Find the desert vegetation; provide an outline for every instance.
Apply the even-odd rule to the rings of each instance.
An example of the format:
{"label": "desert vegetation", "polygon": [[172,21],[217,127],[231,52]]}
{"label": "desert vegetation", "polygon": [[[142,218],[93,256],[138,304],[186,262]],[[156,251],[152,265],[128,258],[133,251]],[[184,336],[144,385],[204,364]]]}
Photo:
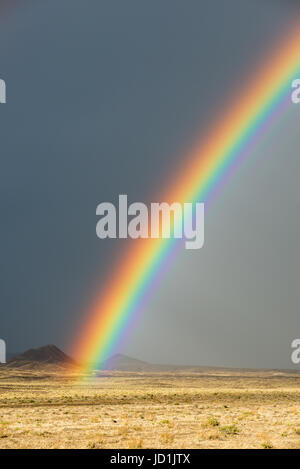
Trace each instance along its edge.
{"label": "desert vegetation", "polygon": [[182,372],[109,372],[83,382],[61,370],[43,366],[43,369],[10,369],[4,366],[0,370],[0,448],[165,448],[300,448],[300,375],[291,373],[230,371]]}

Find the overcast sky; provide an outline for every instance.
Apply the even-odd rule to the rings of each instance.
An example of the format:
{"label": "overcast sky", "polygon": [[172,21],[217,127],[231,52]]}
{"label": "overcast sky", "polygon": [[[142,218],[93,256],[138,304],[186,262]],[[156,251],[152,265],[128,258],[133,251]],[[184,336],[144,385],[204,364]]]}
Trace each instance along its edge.
{"label": "overcast sky", "polygon": [[[138,0],[21,0],[0,2],[0,77],[7,82],[7,105],[0,105],[0,210],[1,218],[0,337],[7,340],[8,350],[18,352],[27,348],[53,343],[67,351],[77,327],[85,321],[85,311],[92,293],[101,288],[112,260],[126,248],[126,242],[99,240],[95,234],[97,204],[103,201],[117,202],[118,194],[127,194],[131,201],[153,200],[161,189],[171,183],[172,171],[183,158],[191,141],[203,132],[238,86],[253,72],[255,62],[269,50],[299,12],[294,1],[264,0],[154,0],[150,2]],[[291,105],[287,112],[265,137],[226,183],[206,213],[205,247],[198,251],[182,250],[144,311],[139,316],[119,351],[150,362],[228,366],[292,368],[290,342],[300,336],[300,256],[299,185],[300,107]]]}

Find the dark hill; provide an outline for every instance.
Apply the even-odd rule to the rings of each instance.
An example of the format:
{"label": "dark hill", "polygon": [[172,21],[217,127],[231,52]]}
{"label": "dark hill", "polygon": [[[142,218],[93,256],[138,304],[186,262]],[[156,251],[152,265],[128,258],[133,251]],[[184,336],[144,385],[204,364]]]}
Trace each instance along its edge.
{"label": "dark hill", "polygon": [[48,345],[35,349],[30,349],[21,354],[17,355],[9,361],[8,361],[7,365],[11,367],[20,367],[34,365],[46,365],[44,364],[53,365],[70,365],[75,363],[71,358],[54,345]]}

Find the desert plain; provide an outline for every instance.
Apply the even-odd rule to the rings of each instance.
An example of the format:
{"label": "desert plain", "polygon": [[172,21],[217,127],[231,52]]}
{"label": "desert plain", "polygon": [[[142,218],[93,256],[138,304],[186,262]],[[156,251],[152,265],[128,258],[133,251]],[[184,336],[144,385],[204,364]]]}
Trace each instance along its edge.
{"label": "desert plain", "polygon": [[100,372],[91,378],[83,380],[78,376],[61,368],[45,365],[33,368],[11,368],[7,366],[0,366],[0,449],[25,448],[81,448],[86,449],[121,448],[257,448],[261,449],[282,448],[300,448],[300,373],[271,370],[259,370],[193,369],[139,372],[121,371]]}

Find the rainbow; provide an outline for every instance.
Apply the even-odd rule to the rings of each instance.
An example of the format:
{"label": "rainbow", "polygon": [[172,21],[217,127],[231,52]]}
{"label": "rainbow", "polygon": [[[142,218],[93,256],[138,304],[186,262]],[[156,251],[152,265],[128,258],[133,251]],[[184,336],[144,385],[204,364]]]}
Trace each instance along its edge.
{"label": "rainbow", "polygon": [[[183,158],[184,165],[178,169],[177,176],[169,188],[158,200],[171,203],[175,201],[208,201],[214,190],[242,157],[249,153],[264,129],[272,124],[274,117],[290,104],[291,82],[300,75],[300,29],[298,23],[276,45],[263,61],[258,64],[252,77],[234,96],[227,108],[207,131],[204,138]],[[153,291],[163,270],[168,267],[168,262],[178,247],[178,240],[170,239],[140,239],[131,242],[130,247],[119,261],[87,312],[85,323],[73,344],[73,352],[81,364],[83,374],[91,372],[94,367],[104,362],[112,354],[120,340],[129,329],[133,317],[142,310],[146,300]]]}

